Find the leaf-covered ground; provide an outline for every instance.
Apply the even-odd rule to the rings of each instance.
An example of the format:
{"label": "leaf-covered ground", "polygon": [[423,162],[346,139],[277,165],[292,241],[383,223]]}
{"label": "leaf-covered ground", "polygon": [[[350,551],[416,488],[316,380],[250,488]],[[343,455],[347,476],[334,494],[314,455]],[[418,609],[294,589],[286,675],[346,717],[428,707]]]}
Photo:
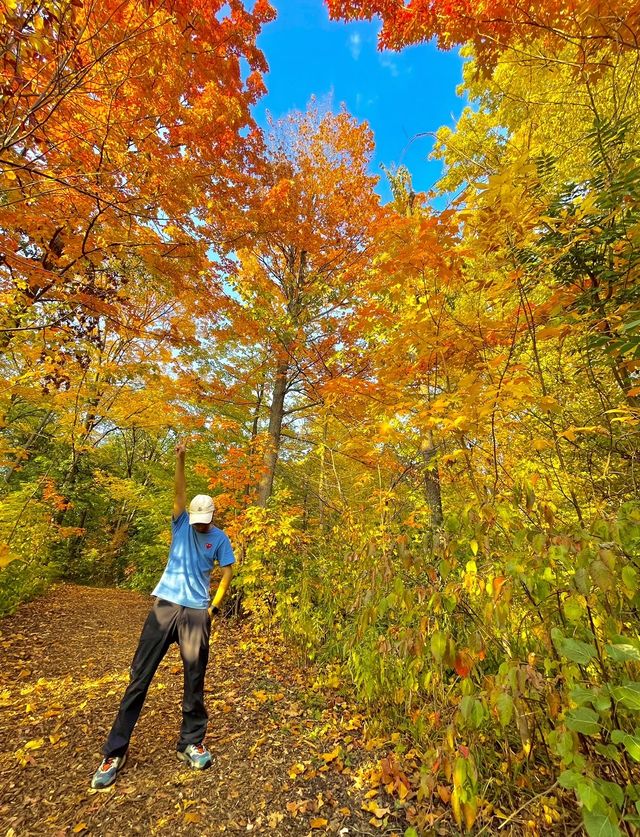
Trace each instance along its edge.
{"label": "leaf-covered ground", "polygon": [[90,790],[89,780],[100,759],[100,750],[128,679],[128,669],[151,599],[133,592],[64,585],[0,621],[0,825],[6,835],[78,834],[169,834],[270,833],[278,835],[369,834],[402,835],[406,827],[406,798],[394,800],[381,786],[383,779],[396,797],[406,797],[409,788],[390,760],[384,761],[384,741],[376,749],[364,734],[364,719],[319,672],[302,665],[290,648],[284,647],[275,634],[255,636],[247,623],[219,622],[214,625],[206,689],[210,719],[206,742],[214,755],[213,768],[201,773],[188,769],[175,758],[182,689],[182,666],[175,645],[156,674],[131,744],[128,763],[114,787],[100,792]]}

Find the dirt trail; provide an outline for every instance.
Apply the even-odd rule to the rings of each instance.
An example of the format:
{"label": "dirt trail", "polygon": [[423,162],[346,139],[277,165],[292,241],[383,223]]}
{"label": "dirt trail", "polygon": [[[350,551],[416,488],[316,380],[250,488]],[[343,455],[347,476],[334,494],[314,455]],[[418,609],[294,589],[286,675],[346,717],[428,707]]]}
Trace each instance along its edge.
{"label": "dirt trail", "polygon": [[132,742],[128,762],[114,787],[102,792],[90,791],[89,780],[101,757],[99,752],[128,679],[128,669],[151,598],[130,592],[63,585],[52,590],[46,597],[22,606],[15,614],[0,621],[0,835],[80,834],[84,835],[266,833],[278,835],[361,834],[402,835],[405,827],[400,810],[375,827],[369,823],[371,803],[355,785],[357,768],[374,757],[361,746],[361,717],[353,712],[337,691],[312,689],[314,674],[297,666],[291,651],[279,644],[275,636],[255,638],[247,624],[219,623],[213,630],[211,659],[207,676],[207,703],[210,719],[206,742],[215,757],[213,767],[202,773],[188,769],[175,758],[182,691],[182,666],[175,645],[156,674]]}

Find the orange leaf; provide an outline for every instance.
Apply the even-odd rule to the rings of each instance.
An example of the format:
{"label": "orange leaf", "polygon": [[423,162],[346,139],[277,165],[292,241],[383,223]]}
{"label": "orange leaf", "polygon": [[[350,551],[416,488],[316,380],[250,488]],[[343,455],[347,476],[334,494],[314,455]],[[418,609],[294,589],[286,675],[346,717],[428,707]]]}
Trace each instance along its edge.
{"label": "orange leaf", "polygon": [[500,595],[502,588],[507,580],[506,577],[499,576],[493,579],[492,585],[493,589],[493,597],[496,601]]}
{"label": "orange leaf", "polygon": [[318,818],[313,818],[310,822],[310,827],[313,829],[318,829],[325,828],[328,824],[328,820],[324,818]]}
{"label": "orange leaf", "polygon": [[200,822],[201,818],[200,814],[193,812],[187,812],[184,816],[184,823],[196,823]]}
{"label": "orange leaf", "polygon": [[448,804],[450,800],[451,796],[451,791],[448,787],[441,785],[437,785],[437,792],[441,800],[444,804]]}
{"label": "orange leaf", "polygon": [[457,652],[454,663],[454,668],[457,674],[461,677],[467,677],[469,674],[473,665],[473,662],[468,652],[462,650]]}

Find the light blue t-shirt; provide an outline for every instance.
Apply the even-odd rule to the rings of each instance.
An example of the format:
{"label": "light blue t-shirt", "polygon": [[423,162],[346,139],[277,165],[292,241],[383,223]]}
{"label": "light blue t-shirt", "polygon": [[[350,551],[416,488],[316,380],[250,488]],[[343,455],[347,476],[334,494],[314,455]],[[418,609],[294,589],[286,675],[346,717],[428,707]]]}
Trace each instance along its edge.
{"label": "light blue t-shirt", "polygon": [[176,604],[197,609],[207,609],[210,603],[209,590],[211,570],[216,562],[223,568],[236,562],[229,539],[225,533],[216,527],[205,533],[199,533],[189,522],[188,513],[184,510],[172,523],[173,535],[167,564],[160,580],[151,595]]}

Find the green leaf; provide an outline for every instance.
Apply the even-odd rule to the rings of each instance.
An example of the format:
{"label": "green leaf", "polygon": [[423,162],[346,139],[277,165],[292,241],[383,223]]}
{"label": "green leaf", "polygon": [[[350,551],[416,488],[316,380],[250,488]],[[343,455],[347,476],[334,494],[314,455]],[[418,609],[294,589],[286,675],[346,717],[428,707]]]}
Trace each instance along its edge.
{"label": "green leaf", "polygon": [[627,554],[632,554],[640,545],[640,504],[631,501],[622,505],[618,513],[618,533],[621,545]]}
{"label": "green leaf", "polygon": [[587,569],[583,567],[579,567],[575,572],[573,581],[576,588],[579,592],[585,595],[589,593],[591,587],[589,575]]}
{"label": "green leaf", "polygon": [[596,735],[600,729],[600,721],[598,713],[586,707],[579,707],[568,712],[565,717],[565,721],[568,728],[574,731],[587,735]]}
{"label": "green leaf", "polygon": [[574,737],[571,733],[564,731],[558,732],[555,741],[555,749],[565,763],[569,765],[574,758],[575,744]]}
{"label": "green leaf", "polygon": [[503,692],[497,697],[496,706],[501,726],[505,727],[508,726],[512,719],[514,706],[512,696],[505,692]]}
{"label": "green leaf", "polygon": [[589,572],[594,583],[604,592],[614,589],[615,582],[612,574],[610,570],[603,561],[598,559],[592,562],[589,568]]}
{"label": "green leaf", "polygon": [[431,641],[431,652],[436,662],[442,662],[446,650],[447,642],[447,637],[445,633],[441,631],[437,631],[432,634]]}
{"label": "green leaf", "polygon": [[606,652],[613,662],[620,663],[630,661],[640,661],[640,651],[633,645],[621,643],[604,645]]}
{"label": "green leaf", "polygon": [[404,833],[404,837],[419,837],[418,833],[414,827],[410,825],[410,827],[406,829]]}
{"label": "green leaf", "polygon": [[611,688],[610,690],[612,695],[615,700],[626,708],[636,711],[640,711],[640,683],[630,681],[625,684]]}
{"label": "green leaf", "polygon": [[583,807],[582,812],[585,829],[589,837],[622,837],[621,831],[612,821],[607,814],[598,810],[590,811]]}
{"label": "green leaf", "polygon": [[568,638],[561,633],[559,629],[553,628],[551,634],[554,644],[560,655],[573,662],[583,665],[588,664],[590,660],[594,658],[596,654],[596,649],[593,644]]}
{"label": "green leaf", "polygon": [[585,609],[584,607],[578,599],[574,597],[569,597],[563,602],[564,611],[566,618],[571,622],[575,623],[580,621],[584,615]]}
{"label": "green leaf", "polygon": [[460,705],[460,710],[464,720],[468,721],[471,716],[475,699],[474,697],[467,695],[461,698]]}
{"label": "green leaf", "polygon": [[564,770],[558,778],[558,784],[565,789],[576,789],[581,778],[581,774],[574,770]]}
{"label": "green leaf", "polygon": [[598,780],[597,783],[598,790],[602,792],[609,800],[619,807],[622,807],[624,800],[624,790],[616,783],[603,780]]}
{"label": "green leaf", "polygon": [[638,574],[636,568],[629,565],[623,567],[621,574],[624,585],[632,592],[636,592],[638,588]]}
{"label": "green leaf", "polygon": [[580,707],[590,703],[594,708],[600,712],[606,712],[610,707],[611,699],[609,694],[604,688],[592,689],[588,689],[578,686],[571,690],[570,695],[571,700]]}
{"label": "green leaf", "polygon": [[621,730],[617,729],[612,731],[611,735],[611,739],[614,744],[621,744],[634,761],[640,762],[640,736],[635,735],[633,736]]}
{"label": "green leaf", "polygon": [[577,686],[570,691],[570,700],[579,706],[582,706],[591,703],[592,705],[596,698],[596,692],[592,689],[587,689],[581,686]]}
{"label": "green leaf", "polygon": [[595,749],[597,753],[603,756],[607,759],[620,764],[621,758],[621,754],[614,744],[609,744],[605,745],[601,743],[595,744]]}
{"label": "green leaf", "polygon": [[599,804],[604,802],[603,797],[599,794],[590,780],[581,779],[576,786],[576,795],[583,808],[591,811]]}

